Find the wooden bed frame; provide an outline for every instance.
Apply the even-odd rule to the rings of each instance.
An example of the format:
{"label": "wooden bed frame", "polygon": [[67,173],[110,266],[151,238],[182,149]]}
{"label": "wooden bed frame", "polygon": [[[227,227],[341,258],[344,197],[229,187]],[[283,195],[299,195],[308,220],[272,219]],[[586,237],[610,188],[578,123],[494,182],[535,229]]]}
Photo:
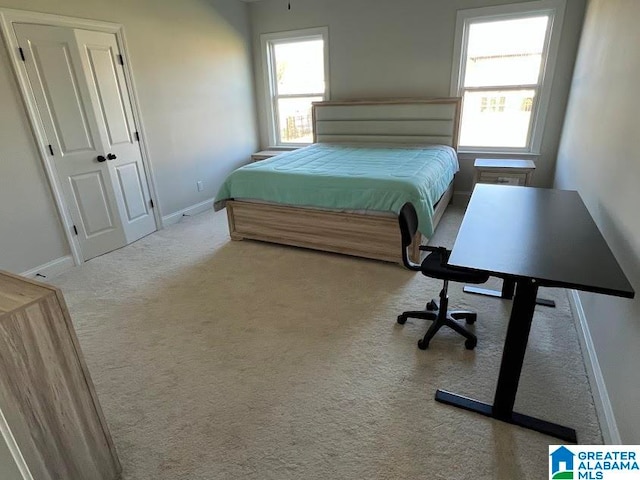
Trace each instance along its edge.
{"label": "wooden bed frame", "polygon": [[[402,263],[400,234],[397,217],[362,213],[348,213],[320,209],[277,205],[247,200],[227,200],[226,205],[230,236],[232,240],[250,239],[338,253],[379,260]],[[314,142],[349,141],[354,142],[429,143],[449,145],[457,149],[461,99],[456,97],[433,99],[397,99],[315,102],[313,108]],[[435,206],[433,222],[436,227],[453,195],[453,181]],[[411,259],[418,261],[420,254],[418,246],[427,240],[418,232],[412,246]]]}

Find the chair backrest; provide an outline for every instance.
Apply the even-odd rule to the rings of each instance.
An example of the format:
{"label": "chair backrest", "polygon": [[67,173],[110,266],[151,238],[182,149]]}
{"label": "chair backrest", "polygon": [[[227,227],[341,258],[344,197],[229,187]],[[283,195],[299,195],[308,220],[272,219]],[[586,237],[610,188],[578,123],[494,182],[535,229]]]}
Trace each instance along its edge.
{"label": "chair backrest", "polygon": [[418,229],[418,218],[416,210],[411,203],[405,203],[401,209],[398,218],[401,235],[402,249],[402,258],[405,266],[413,270],[420,270],[420,265],[414,263],[410,260],[409,255],[408,248],[411,244],[415,236]]}

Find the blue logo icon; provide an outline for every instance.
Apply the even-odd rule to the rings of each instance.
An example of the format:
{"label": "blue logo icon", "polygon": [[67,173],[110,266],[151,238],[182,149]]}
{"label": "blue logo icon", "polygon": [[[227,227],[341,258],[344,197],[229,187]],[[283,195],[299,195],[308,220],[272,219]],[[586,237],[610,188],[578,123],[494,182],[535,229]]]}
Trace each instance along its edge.
{"label": "blue logo icon", "polygon": [[551,475],[553,480],[564,479],[574,479],[574,458],[575,454],[563,445],[550,454],[551,458]]}

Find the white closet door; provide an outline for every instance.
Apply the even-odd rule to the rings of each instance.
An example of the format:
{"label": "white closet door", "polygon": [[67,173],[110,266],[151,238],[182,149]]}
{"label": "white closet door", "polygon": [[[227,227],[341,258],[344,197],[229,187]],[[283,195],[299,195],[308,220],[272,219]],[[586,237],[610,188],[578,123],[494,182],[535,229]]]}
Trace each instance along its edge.
{"label": "white closet door", "polygon": [[41,121],[51,148],[53,166],[68,210],[76,228],[82,255],[86,260],[121,247],[155,230],[155,221],[149,209],[149,194],[138,146],[133,137],[131,107],[125,86],[122,71],[114,72],[117,47],[114,52],[115,36],[105,34],[109,42],[84,43],[84,37],[94,32],[30,24],[13,24],[19,43],[24,52],[27,74],[35,97]]}
{"label": "white closet door", "polygon": [[131,104],[122,65],[118,61],[119,51],[115,35],[111,34],[84,30],[74,30],[80,50],[82,65],[89,86],[90,96],[97,115],[97,120],[105,150],[113,188],[116,193],[116,197],[127,242],[130,243],[156,230],[155,220],[150,205],[150,196],[140,149],[137,141]]}

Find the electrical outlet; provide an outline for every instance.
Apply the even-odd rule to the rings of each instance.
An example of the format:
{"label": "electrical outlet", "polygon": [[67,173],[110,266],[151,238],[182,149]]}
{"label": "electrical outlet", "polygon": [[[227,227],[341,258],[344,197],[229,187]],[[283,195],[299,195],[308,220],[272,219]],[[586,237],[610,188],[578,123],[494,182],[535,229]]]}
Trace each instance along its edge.
{"label": "electrical outlet", "polygon": [[203,191],[203,182],[201,181],[197,181],[197,191]]}

